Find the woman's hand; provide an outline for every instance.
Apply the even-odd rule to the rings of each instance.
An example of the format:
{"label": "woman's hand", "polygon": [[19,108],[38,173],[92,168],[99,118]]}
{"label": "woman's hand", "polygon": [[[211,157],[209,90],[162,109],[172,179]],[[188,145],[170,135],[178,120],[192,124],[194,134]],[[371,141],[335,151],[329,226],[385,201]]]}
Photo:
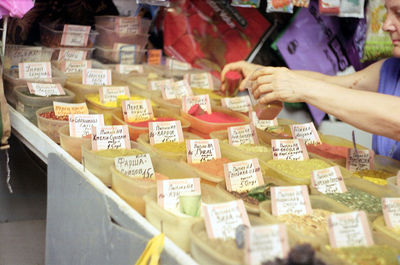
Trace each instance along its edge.
{"label": "woman's hand", "polygon": [[225,83],[225,76],[228,71],[235,71],[239,72],[243,75],[243,79],[239,87],[239,90],[242,91],[246,88],[246,84],[250,76],[253,72],[259,68],[263,67],[262,66],[255,64],[249,63],[245,61],[238,61],[236,62],[230,63],[224,66],[224,67],[221,73],[221,81],[222,85],[221,86],[221,90],[224,91],[226,90]]}

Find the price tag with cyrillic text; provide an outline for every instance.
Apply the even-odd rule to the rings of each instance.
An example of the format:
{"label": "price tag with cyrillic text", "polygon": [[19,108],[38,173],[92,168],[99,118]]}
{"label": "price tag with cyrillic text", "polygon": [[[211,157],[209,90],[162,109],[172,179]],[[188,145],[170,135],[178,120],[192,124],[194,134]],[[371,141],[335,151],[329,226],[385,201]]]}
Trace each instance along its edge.
{"label": "price tag with cyrillic text", "polygon": [[174,70],[190,70],[192,68],[191,65],[191,64],[184,62],[169,58],[166,58],[166,65],[169,69]]}
{"label": "price tag with cyrillic text", "polygon": [[150,144],[152,145],[165,142],[183,142],[184,140],[183,133],[180,120],[175,120],[177,121],[154,122],[149,122],[149,132]]}
{"label": "price tag with cyrillic text", "polygon": [[150,100],[125,100],[122,104],[122,109],[125,122],[136,122],[149,120],[154,118],[154,115]]}
{"label": "price tag with cyrillic text", "polygon": [[206,229],[209,238],[220,238],[224,239],[235,238],[236,228],[240,225],[245,225],[250,227],[250,223],[248,217],[244,204],[242,200],[237,200],[228,202],[215,204],[205,204],[202,206],[203,210]]}
{"label": "price tag with cyrillic text", "polygon": [[29,83],[28,81],[27,85],[30,93],[35,95],[42,96],[62,95],[65,95],[65,92],[61,85],[61,84],[36,83]]}
{"label": "price tag with cyrillic text", "polygon": [[26,63],[20,63],[18,64],[19,76],[20,79],[38,79],[51,80],[52,76],[52,73],[51,66],[50,62],[28,62]]}
{"label": "price tag with cyrillic text", "polygon": [[184,79],[188,81],[188,82],[192,88],[207,89],[212,90],[215,88],[214,87],[211,74],[209,73],[192,73],[190,74],[186,74],[184,77]]}
{"label": "price tag with cyrillic text", "polygon": [[165,90],[167,91],[172,89],[174,82],[174,80],[172,79],[163,79],[161,80],[156,80],[148,81],[148,89],[151,90],[156,90],[160,91]]}
{"label": "price tag with cyrillic text", "polygon": [[187,159],[188,163],[200,163],[221,158],[221,153],[219,143],[220,142],[216,139],[203,139],[199,140],[195,139],[197,140],[186,140],[187,154]]}
{"label": "price tag with cyrillic text", "polygon": [[208,94],[204,94],[206,95],[185,96],[182,97],[182,109],[185,113],[189,113],[188,112],[192,106],[198,104],[201,108],[201,109],[209,114],[213,113],[212,112],[211,108],[211,104],[210,99]]}
{"label": "price tag with cyrillic text", "polygon": [[320,144],[322,143],[315,127],[313,122],[309,122],[311,123],[299,124],[291,124],[290,126],[292,134],[294,139],[303,139],[306,145],[309,144]]}
{"label": "price tag with cyrillic text", "polygon": [[189,96],[193,95],[193,93],[189,85],[186,80],[182,80],[174,82],[172,87],[164,86],[161,91],[162,93],[163,98],[167,100],[172,99],[180,99],[184,96]]}
{"label": "price tag with cyrillic text", "polygon": [[81,61],[86,59],[88,51],[84,50],[68,49],[60,49],[58,59],[58,61],[62,61],[66,60],[73,61]]}
{"label": "price tag with cyrillic text", "polygon": [[138,45],[133,45],[122,43],[114,43],[113,48],[114,51],[119,51],[115,53],[115,57],[114,59],[121,64],[133,64],[137,63],[138,56],[140,53],[139,49],[140,49]]}
{"label": "price tag with cyrillic text", "polygon": [[104,126],[104,119],[103,114],[70,114],[69,117],[69,126],[70,136],[75,137],[81,137],[89,135],[93,134],[92,133],[92,128],[93,126],[97,127],[101,127]]}
{"label": "price tag with cyrillic text", "polygon": [[87,68],[89,69],[83,69],[82,72],[82,84],[87,85],[112,85],[112,79],[111,70],[99,69]]}
{"label": "price tag with cyrillic text", "polygon": [[274,160],[305,160],[309,159],[308,153],[305,145],[303,140],[301,139],[290,139],[286,140],[280,139],[272,139],[271,142],[273,157]]}
{"label": "price tag with cyrillic text", "polygon": [[337,193],[343,193],[347,191],[340,169],[337,165],[333,167],[317,170],[312,171],[311,182],[313,187],[314,187],[320,192],[324,194]]}
{"label": "price tag with cyrillic text", "polygon": [[364,246],[372,246],[374,243],[372,238],[371,231],[369,226],[367,217],[364,211],[357,211],[353,212],[338,214],[333,214],[329,216],[328,221],[329,235],[330,245],[335,248],[353,247]]}
{"label": "price tag with cyrillic text", "polygon": [[87,46],[91,26],[87,26],[75,25],[65,24],[63,30],[63,32],[61,40],[61,45],[64,46],[70,46],[83,47]]}
{"label": "price tag with cyrillic text", "polygon": [[289,186],[271,187],[271,195],[272,213],[274,216],[278,216],[287,214],[302,215],[311,215],[312,213],[311,203],[309,197],[307,186],[303,185],[299,185],[297,186]]}
{"label": "price tag with cyrillic text", "polygon": [[236,126],[228,127],[228,134],[229,144],[233,145],[234,146],[238,146],[244,144],[257,144],[259,143],[257,135],[254,126],[251,124],[246,124],[248,125]]}
{"label": "price tag with cyrillic text", "polygon": [[226,185],[228,191],[234,191],[239,193],[248,191],[256,187],[260,186],[264,184],[263,176],[262,175],[261,170],[258,159],[254,158],[249,160],[240,161],[224,164],[224,168]]}
{"label": "price tag with cyrillic text", "polygon": [[255,111],[251,111],[249,114],[250,118],[252,122],[255,127],[261,130],[265,130],[269,128],[276,127],[278,126],[278,122],[277,118],[275,118],[272,120],[259,120],[257,116]]}
{"label": "price tag with cyrillic text", "polygon": [[382,198],[382,206],[384,217],[385,222],[387,227],[399,229],[400,227],[400,197],[396,197],[398,198]]}
{"label": "price tag with cyrillic text", "polygon": [[70,114],[89,114],[89,112],[86,103],[70,103],[58,102],[54,101],[53,103],[53,107],[55,115],[58,116],[67,116]]}
{"label": "price tag with cyrillic text", "polygon": [[121,74],[139,73],[143,73],[144,72],[143,65],[133,64],[134,65],[126,64],[118,64],[114,67],[116,67],[116,71]]}
{"label": "price tag with cyrillic text", "polygon": [[148,52],[147,63],[150,65],[161,65],[162,61],[162,50],[160,49],[149,49]]}
{"label": "price tag with cyrillic text", "polygon": [[93,151],[113,149],[131,149],[130,142],[128,126],[126,125],[113,125],[115,126],[110,126],[92,127],[92,149]]}
{"label": "price tag with cyrillic text", "polygon": [[110,86],[106,87],[100,87],[99,90],[99,95],[101,103],[116,102],[117,102],[117,98],[120,96],[125,96],[129,98],[130,96],[129,87],[127,86]]}
{"label": "price tag with cyrillic text", "polygon": [[155,180],[155,173],[150,155],[148,154],[140,154],[135,156],[128,156],[116,157],[114,160],[115,168],[124,175],[134,178],[146,179],[150,179]]}
{"label": "price tag with cyrillic text", "polygon": [[115,31],[119,33],[136,33],[134,34],[140,33],[141,25],[141,17],[139,16],[135,16],[137,17],[116,17],[114,27],[115,25]]}
{"label": "price tag with cyrillic text", "polygon": [[252,110],[251,105],[250,97],[248,96],[238,96],[240,97],[226,98],[222,98],[221,101],[222,106],[230,109],[234,111],[242,112],[246,113]]}
{"label": "price tag with cyrillic text", "polygon": [[350,149],[349,147],[346,162],[346,168],[352,172],[353,172],[361,170],[372,170],[374,167],[374,151],[372,150],[358,150],[357,149],[358,153],[356,153],[355,149]]}
{"label": "price tag with cyrillic text", "polygon": [[85,69],[90,68],[92,67],[92,63],[90,60],[74,61],[68,60],[66,61],[62,61],[61,64],[61,70],[66,73],[74,73],[81,72]]}

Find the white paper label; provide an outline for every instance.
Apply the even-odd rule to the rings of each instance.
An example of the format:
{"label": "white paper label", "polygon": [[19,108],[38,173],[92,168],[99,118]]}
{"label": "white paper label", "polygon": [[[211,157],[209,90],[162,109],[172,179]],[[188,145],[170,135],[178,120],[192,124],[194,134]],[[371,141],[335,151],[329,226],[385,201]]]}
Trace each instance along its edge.
{"label": "white paper label", "polygon": [[229,201],[231,202],[212,204],[203,204],[203,210],[207,233],[209,238],[220,238],[224,239],[235,238],[235,231],[238,226],[243,224],[250,227],[250,223],[248,217],[244,204],[242,200]]}
{"label": "white paper label", "polygon": [[155,179],[155,173],[150,155],[148,154],[140,154],[135,156],[130,156],[116,157],[114,161],[116,169],[123,174],[127,176],[135,178],[150,179]]}
{"label": "white paper label", "polygon": [[190,63],[183,62],[169,58],[166,58],[166,65],[169,69],[176,70],[190,70],[192,68]]}
{"label": "white paper label", "polygon": [[122,107],[124,119],[127,122],[133,122],[144,121],[149,120],[154,118],[154,115],[153,110],[151,104],[149,100],[125,100],[127,101],[123,101]]}
{"label": "white paper label", "polygon": [[67,49],[60,49],[58,59],[58,61],[68,60],[73,61],[81,61],[86,59],[88,51],[83,50]]}
{"label": "white paper label", "polygon": [[54,101],[53,104],[53,108],[56,116],[67,116],[70,114],[89,114],[89,112],[86,103],[70,103],[58,102]]}
{"label": "white paper label", "polygon": [[335,248],[349,247],[366,246],[370,246],[374,244],[371,233],[366,214],[362,211],[353,212],[340,214],[332,214],[328,219],[330,245]]}
{"label": "white paper label", "polygon": [[340,169],[337,165],[333,167],[327,168],[319,170],[313,170],[312,175],[311,181],[313,187],[317,188],[318,191],[324,194],[335,193],[343,193],[347,191]]}
{"label": "white paper label", "polygon": [[249,124],[246,125],[229,127],[228,128],[228,134],[229,144],[230,144],[234,146],[238,146],[244,144],[258,144],[259,142],[253,125]]}
{"label": "white paper label", "polygon": [[258,159],[254,157],[254,159],[247,160],[235,162],[224,164],[224,168],[226,185],[228,191],[245,192],[250,190],[253,188],[263,185],[264,183]]}
{"label": "white paper label", "polygon": [[140,46],[121,43],[114,43],[113,50],[117,51],[115,60],[119,62],[121,64],[135,64],[137,60],[138,51]]}
{"label": "white paper label", "polygon": [[117,17],[115,20],[115,31],[119,32],[120,33],[140,33],[141,21],[140,17],[138,16],[136,17]]}
{"label": "white paper label", "polygon": [[221,99],[221,103],[223,107],[226,107],[234,111],[242,112],[246,113],[250,111],[251,111],[251,104],[250,97],[248,96],[238,96],[240,97],[227,98],[223,98]]}
{"label": "white paper label", "polygon": [[152,145],[165,142],[183,142],[184,140],[183,133],[180,120],[175,120],[177,121],[155,122],[149,122],[149,132],[150,144]]}
{"label": "white paper label", "polygon": [[212,80],[212,77],[210,73],[194,73],[190,74],[186,74],[184,77],[186,81],[187,80],[192,88],[196,88],[213,90],[214,88]]}
{"label": "white paper label", "polygon": [[212,112],[211,108],[211,104],[208,93],[205,95],[187,96],[183,96],[182,99],[182,109],[185,113],[189,113],[188,112],[193,105],[199,104],[200,108],[209,114],[213,113]]}
{"label": "white paper label", "polygon": [[303,140],[301,139],[292,139],[286,140],[276,139],[272,139],[271,142],[272,149],[273,155],[273,159],[278,160],[304,160],[309,159],[308,153],[305,145]]}
{"label": "white paper label", "polygon": [[129,132],[127,125],[116,125],[113,126],[92,127],[92,150],[94,151],[112,149],[131,149],[130,143]]}
{"label": "white paper label", "polygon": [[127,86],[109,86],[107,87],[103,87],[99,88],[99,93],[100,101],[103,103],[113,102],[117,102],[117,98],[120,96],[125,96],[129,98],[130,96],[129,87]]}
{"label": "white paper label", "polygon": [[83,69],[82,72],[82,84],[89,85],[112,85],[112,79],[111,70],[96,69],[90,68],[88,69]]}
{"label": "white paper label", "polygon": [[61,45],[64,46],[74,46],[83,47],[87,46],[90,30],[90,26],[85,26],[73,25],[65,24],[64,27],[62,36],[61,41]]}
{"label": "white paper label", "polygon": [[216,139],[203,139],[201,140],[186,140],[187,152],[187,159],[188,163],[200,163],[221,158],[221,153],[219,143],[220,142]]}
{"label": "white paper label", "polygon": [[302,215],[312,215],[312,210],[308,192],[307,186],[303,185],[299,185],[297,186],[289,186],[271,187],[271,193],[272,213],[274,216],[278,216],[287,214]]}
{"label": "white paper label", "polygon": [[116,67],[116,71],[122,74],[128,74],[133,72],[138,73],[142,73],[144,72],[143,65],[137,65],[139,64],[134,65],[124,64],[117,64]]}
{"label": "white paper label", "polygon": [[192,91],[189,85],[186,80],[181,80],[173,83],[173,86],[171,87],[166,86],[162,88],[161,92],[164,99],[180,99],[184,96],[188,96],[193,95]]}
{"label": "white paper label", "polygon": [[320,144],[322,143],[320,139],[316,129],[314,125],[314,123],[310,122],[311,123],[299,124],[294,124],[290,125],[291,131],[294,139],[303,139],[306,145],[311,144]]}
{"label": "white paper label", "polygon": [[278,126],[278,122],[277,118],[276,118],[272,120],[259,120],[255,111],[251,111],[250,114],[250,119],[251,119],[254,126],[259,129],[264,131],[269,128]]}
{"label": "white paper label", "polygon": [[179,196],[185,194],[194,193],[201,194],[200,182],[200,178],[187,178],[183,179],[159,180],[157,182],[157,199],[159,206],[167,210],[175,212],[179,212],[180,205],[179,204]]}
{"label": "white paper label", "polygon": [[93,67],[92,66],[92,62],[88,60],[85,60],[81,61],[63,61],[61,64],[61,70],[66,73],[74,73],[81,72],[85,69]]}
{"label": "white paper label", "polygon": [[19,78],[22,79],[40,79],[51,80],[52,76],[51,66],[50,62],[30,62],[28,63],[20,63],[18,64],[19,68]]}
{"label": "white paper label", "polygon": [[148,81],[148,88],[149,90],[158,91],[164,91],[162,90],[168,91],[173,89],[173,85],[174,83],[173,79],[164,79],[162,80],[158,80]]}
{"label": "white paper label", "polygon": [[29,83],[28,81],[27,85],[30,93],[35,95],[42,96],[62,95],[65,95],[65,92],[61,85],[62,84],[57,84],[37,83]]}
{"label": "white paper label", "polygon": [[382,206],[384,215],[384,219],[386,224],[389,228],[400,228],[400,197],[396,197],[398,198],[382,198]]}
{"label": "white paper label", "polygon": [[265,262],[274,260],[277,258],[284,259],[288,254],[290,249],[285,224],[274,224],[276,225],[260,226],[256,226],[250,227],[246,229],[245,236],[245,260],[247,265],[261,265]]}
{"label": "white paper label", "polygon": [[103,114],[70,114],[69,117],[69,128],[70,136],[75,137],[81,137],[89,135],[93,134],[92,133],[92,128],[93,126],[97,127],[101,127],[104,126],[104,119]]}
{"label": "white paper label", "polygon": [[348,149],[348,154],[346,160],[346,168],[352,172],[362,170],[372,170],[374,167],[373,162],[374,164],[374,151],[370,150],[358,150],[358,156],[354,149]]}

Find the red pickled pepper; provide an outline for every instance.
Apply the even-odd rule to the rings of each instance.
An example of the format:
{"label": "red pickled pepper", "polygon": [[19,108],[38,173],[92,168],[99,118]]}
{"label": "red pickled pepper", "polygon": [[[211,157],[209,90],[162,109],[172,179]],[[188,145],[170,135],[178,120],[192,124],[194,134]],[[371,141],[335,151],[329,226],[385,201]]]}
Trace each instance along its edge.
{"label": "red pickled pepper", "polygon": [[50,112],[45,112],[38,114],[42,117],[46,119],[58,120],[63,121],[68,121],[68,116],[56,116],[54,111],[48,111]]}
{"label": "red pickled pepper", "polygon": [[136,127],[148,127],[148,123],[150,122],[165,121],[171,121],[176,120],[175,118],[165,117],[157,117],[157,118],[149,120],[137,122],[127,122],[127,124]]}
{"label": "red pickled pepper", "polygon": [[199,105],[200,104],[195,104],[189,109],[188,114],[189,114],[204,121],[214,123],[233,123],[242,122],[244,121],[240,119],[221,112],[213,112],[210,114],[206,113]]}

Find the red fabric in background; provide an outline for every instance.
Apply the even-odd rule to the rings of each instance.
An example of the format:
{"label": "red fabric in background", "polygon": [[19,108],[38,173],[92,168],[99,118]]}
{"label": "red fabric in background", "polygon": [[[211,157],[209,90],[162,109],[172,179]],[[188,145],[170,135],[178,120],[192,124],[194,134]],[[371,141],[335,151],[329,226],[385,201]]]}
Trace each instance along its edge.
{"label": "red fabric in background", "polygon": [[[190,63],[195,67],[208,69],[217,75],[222,69],[225,64],[236,61],[246,59],[270,25],[270,24],[255,8],[243,8],[237,7],[236,9],[247,22],[247,26],[243,29],[230,15],[227,21],[220,7],[213,0],[188,0],[181,1],[179,5],[172,8],[165,9],[163,24],[164,40],[164,50],[167,55]],[[225,14],[229,14],[225,10]]]}

